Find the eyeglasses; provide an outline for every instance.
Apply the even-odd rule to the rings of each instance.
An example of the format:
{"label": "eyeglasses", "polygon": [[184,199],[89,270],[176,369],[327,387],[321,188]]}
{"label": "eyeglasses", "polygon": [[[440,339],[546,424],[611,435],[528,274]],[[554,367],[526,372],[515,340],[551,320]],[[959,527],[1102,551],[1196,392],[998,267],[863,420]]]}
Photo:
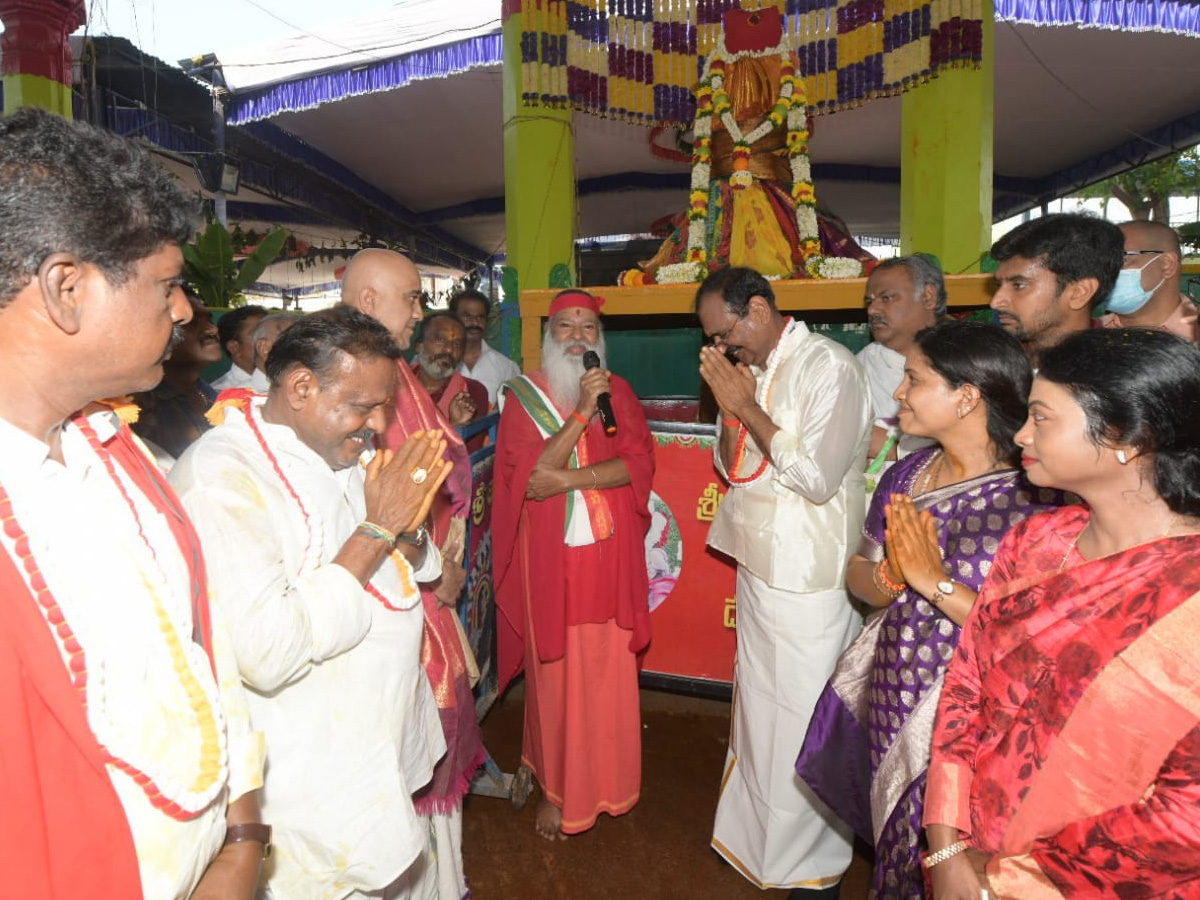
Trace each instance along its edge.
{"label": "eyeglasses", "polygon": [[744,317],[738,317],[735,321],[729,328],[722,332],[714,334],[708,337],[708,342],[710,346],[717,347],[724,345],[728,345],[728,340],[732,333],[744,319]]}
{"label": "eyeglasses", "polygon": [[1127,250],[1123,251],[1124,258],[1122,264],[1122,269],[1131,268],[1143,268],[1151,264],[1154,260],[1150,260],[1143,264],[1139,261],[1141,256],[1161,256],[1165,251],[1149,249],[1147,250]]}

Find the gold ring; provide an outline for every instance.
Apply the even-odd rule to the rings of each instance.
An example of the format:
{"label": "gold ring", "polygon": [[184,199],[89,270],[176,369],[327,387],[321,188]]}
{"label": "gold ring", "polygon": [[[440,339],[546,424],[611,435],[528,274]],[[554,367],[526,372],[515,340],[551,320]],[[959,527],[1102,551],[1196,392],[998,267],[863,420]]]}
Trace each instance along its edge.
{"label": "gold ring", "polygon": [[417,485],[423,484],[426,480],[428,476],[428,471],[422,467],[418,467],[413,470],[410,476],[413,483]]}

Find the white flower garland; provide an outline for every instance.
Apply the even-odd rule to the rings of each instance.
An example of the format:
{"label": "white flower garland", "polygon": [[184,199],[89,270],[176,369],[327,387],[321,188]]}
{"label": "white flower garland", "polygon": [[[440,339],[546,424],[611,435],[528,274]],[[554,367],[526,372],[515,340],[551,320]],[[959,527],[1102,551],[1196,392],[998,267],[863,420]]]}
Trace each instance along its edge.
{"label": "white flower garland", "polygon": [[[760,409],[769,414],[768,406],[771,390],[779,368],[784,360],[790,356],[793,341],[801,333],[795,320],[789,317],[777,343],[768,358],[766,366],[756,388],[755,399]],[[762,471],[751,477],[738,481],[738,487],[744,487],[756,483],[766,476],[769,467],[764,467]],[[746,429],[744,423],[741,428]]]}
{"label": "white flower garland", "polygon": [[[713,118],[717,115],[716,98],[724,95],[724,65],[744,58],[777,55],[787,76],[781,80],[780,93],[773,110],[781,104],[786,106],[787,143],[798,236],[807,259],[820,255],[819,235],[811,177],[811,165],[807,151],[807,103],[800,76],[795,73],[790,36],[785,31],[777,45],[765,52],[751,51],[728,52],[723,33],[718,38],[715,47],[705,61],[697,94],[697,110],[693,125],[694,147],[685,248],[685,262],[659,267],[655,279],[665,284],[701,279],[708,270],[706,239],[709,225],[709,199],[712,184],[711,145]],[[719,110],[720,119],[735,144],[735,167],[737,157],[748,154],[748,149],[778,127],[780,123],[769,115],[748,134],[743,133],[730,108],[726,106]],[[729,179],[734,190],[751,186],[755,178],[748,169],[735,168]]]}

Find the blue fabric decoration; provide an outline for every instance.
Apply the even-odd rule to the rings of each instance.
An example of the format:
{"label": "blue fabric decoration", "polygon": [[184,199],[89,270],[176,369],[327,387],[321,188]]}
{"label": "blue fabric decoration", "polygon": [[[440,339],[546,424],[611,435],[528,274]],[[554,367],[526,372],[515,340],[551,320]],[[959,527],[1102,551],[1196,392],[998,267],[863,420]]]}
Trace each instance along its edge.
{"label": "blue fabric decoration", "polygon": [[353,96],[392,90],[416,80],[443,77],[477,67],[500,64],[502,60],[502,35],[497,33],[477,37],[363,66],[312,75],[233,95],[227,111],[227,124],[236,125],[262,120],[280,113],[304,110]]}

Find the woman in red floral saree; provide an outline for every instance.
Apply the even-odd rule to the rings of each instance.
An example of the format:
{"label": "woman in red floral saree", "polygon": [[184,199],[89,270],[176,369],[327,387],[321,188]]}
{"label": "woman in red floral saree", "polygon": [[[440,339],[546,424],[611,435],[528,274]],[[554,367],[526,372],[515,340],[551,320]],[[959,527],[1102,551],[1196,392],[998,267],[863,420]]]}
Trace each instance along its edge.
{"label": "woman in red floral saree", "polygon": [[1036,516],[1014,528],[1002,542],[946,676],[936,722],[924,809],[935,900],[1081,897],[1200,898],[1200,518],[1200,350],[1166,333],[1124,329],[1077,334],[1045,354],[1030,397],[1030,419],[1016,437],[1030,481],[1073,491],[1088,503]]}

